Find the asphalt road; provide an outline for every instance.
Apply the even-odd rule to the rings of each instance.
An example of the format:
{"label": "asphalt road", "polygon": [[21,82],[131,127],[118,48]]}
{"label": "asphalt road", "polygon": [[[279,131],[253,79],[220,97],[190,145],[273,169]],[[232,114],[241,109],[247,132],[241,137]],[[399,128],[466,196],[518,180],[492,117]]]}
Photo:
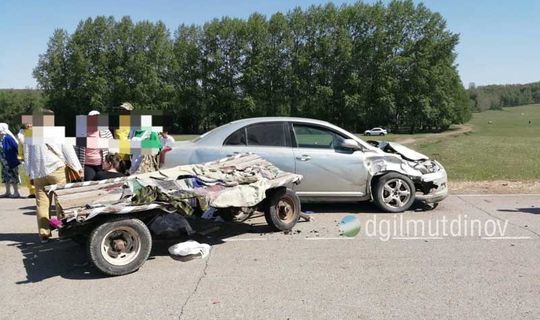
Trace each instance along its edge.
{"label": "asphalt road", "polygon": [[[87,263],[84,250],[70,240],[54,240],[43,246],[37,241],[33,200],[0,199],[0,319],[50,318],[57,319],[335,319],[407,318],[540,319],[540,195],[450,196],[434,211],[425,211],[420,206],[401,215],[383,214],[370,205],[305,205],[303,210],[312,211],[316,221],[299,223],[291,233],[269,233],[261,219],[254,219],[250,225],[236,226],[225,225],[205,240],[213,245],[210,256],[204,260],[178,261],[168,256],[167,249],[171,242],[155,242],[151,257],[139,271],[126,276],[112,278],[103,276]],[[353,213],[361,226],[360,233],[354,238],[340,236],[339,223],[343,217]],[[419,221],[440,226],[426,231]],[[471,224],[475,226],[474,232],[465,234]],[[406,225],[418,227],[403,231]]]}

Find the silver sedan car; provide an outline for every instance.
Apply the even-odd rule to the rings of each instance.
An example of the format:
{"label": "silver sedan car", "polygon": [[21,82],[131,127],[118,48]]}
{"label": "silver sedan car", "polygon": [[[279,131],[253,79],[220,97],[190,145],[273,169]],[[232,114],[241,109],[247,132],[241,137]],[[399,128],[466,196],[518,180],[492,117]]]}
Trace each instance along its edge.
{"label": "silver sedan car", "polygon": [[353,134],[328,122],[312,119],[285,117],[267,117],[246,119],[231,122],[210,131],[189,142],[178,142],[167,155],[164,163],[165,167],[206,162],[241,153],[249,152],[257,154],[273,163],[282,170],[303,175],[303,180],[299,185],[291,186],[302,200],[315,202],[358,201],[372,200],[383,210],[389,212],[400,212],[408,209],[416,199],[435,205],[447,196],[447,173],[440,163],[397,143],[390,142],[364,141]]}

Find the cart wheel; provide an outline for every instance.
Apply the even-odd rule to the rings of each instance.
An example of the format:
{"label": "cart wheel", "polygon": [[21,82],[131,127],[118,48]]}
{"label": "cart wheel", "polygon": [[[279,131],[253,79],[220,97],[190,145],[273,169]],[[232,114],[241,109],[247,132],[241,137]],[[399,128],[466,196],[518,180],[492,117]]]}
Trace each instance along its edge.
{"label": "cart wheel", "polygon": [[121,218],[105,222],[92,231],[88,239],[88,255],[92,263],[102,272],[108,275],[116,276],[123,275],[136,271],[142,266],[147,259],[150,253],[152,245],[151,235],[147,227],[141,220],[131,217],[121,217]]}
{"label": "cart wheel", "polygon": [[268,224],[274,229],[280,231],[289,230],[293,228],[297,222],[300,216],[300,201],[295,192],[289,189],[281,188],[274,191],[268,198],[268,203],[265,209],[265,218]]}

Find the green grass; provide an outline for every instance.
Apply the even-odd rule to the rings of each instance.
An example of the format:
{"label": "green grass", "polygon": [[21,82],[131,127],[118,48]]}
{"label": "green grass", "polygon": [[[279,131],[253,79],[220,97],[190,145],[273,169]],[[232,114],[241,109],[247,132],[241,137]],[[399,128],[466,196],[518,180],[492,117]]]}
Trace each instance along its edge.
{"label": "green grass", "polygon": [[175,140],[178,141],[189,141],[194,139],[200,135],[189,134],[185,134],[183,135],[172,135]]}
{"label": "green grass", "polygon": [[540,105],[517,106],[499,111],[490,111],[474,114],[472,119],[469,123],[473,128],[472,132],[459,135],[432,139],[428,137],[410,145],[414,149],[440,161],[447,169],[450,180],[461,181],[495,180],[500,179],[523,180],[533,180],[540,179]]}

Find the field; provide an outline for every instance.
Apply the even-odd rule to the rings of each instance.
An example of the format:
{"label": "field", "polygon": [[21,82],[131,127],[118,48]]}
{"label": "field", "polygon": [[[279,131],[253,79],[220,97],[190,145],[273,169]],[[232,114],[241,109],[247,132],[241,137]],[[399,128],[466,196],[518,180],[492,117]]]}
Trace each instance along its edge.
{"label": "field", "polygon": [[540,105],[529,105],[525,106],[508,108],[500,111],[489,111],[474,114],[469,124],[472,128],[472,132],[439,138],[428,138],[422,139],[408,145],[420,152],[441,161],[448,171],[450,180],[459,181],[500,180],[540,180],[540,109]]}
{"label": "field", "polygon": [[176,141],[187,141],[192,140],[200,135],[187,134],[183,134],[185,135],[172,135]]}
{"label": "field", "polygon": [[[359,136],[363,139],[381,139],[397,141],[440,161],[448,171],[449,179],[455,181],[517,180],[540,180],[540,105],[517,106],[498,111],[489,111],[473,114],[472,120],[465,125],[454,127],[450,130],[441,134],[389,135],[383,138]],[[193,139],[197,135],[176,135],[177,141]]]}

